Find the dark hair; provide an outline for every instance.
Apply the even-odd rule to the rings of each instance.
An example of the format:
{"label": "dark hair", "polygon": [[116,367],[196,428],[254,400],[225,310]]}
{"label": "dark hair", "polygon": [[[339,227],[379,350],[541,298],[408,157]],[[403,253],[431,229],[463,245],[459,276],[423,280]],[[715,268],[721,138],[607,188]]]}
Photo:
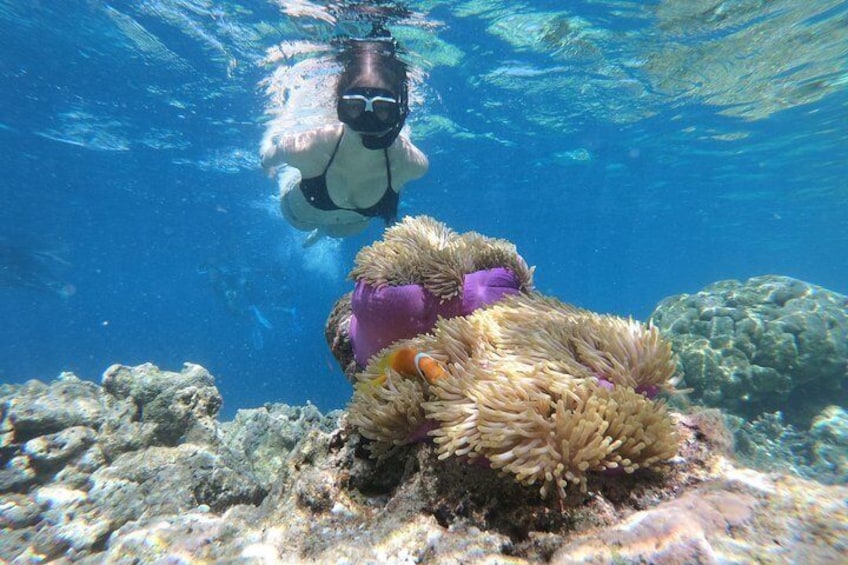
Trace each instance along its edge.
{"label": "dark hair", "polygon": [[408,110],[408,82],[406,64],[397,58],[394,41],[390,39],[357,39],[348,41],[340,54],[339,59],[343,69],[338,79],[336,93],[338,99],[347,90],[354,87],[379,88],[392,92],[398,99],[401,105],[401,112],[405,115]]}

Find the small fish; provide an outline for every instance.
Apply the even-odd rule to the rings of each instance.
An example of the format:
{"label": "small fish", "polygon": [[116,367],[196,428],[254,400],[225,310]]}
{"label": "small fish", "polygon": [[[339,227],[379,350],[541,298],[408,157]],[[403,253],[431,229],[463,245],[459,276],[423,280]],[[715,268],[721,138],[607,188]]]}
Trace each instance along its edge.
{"label": "small fish", "polygon": [[382,371],[389,367],[400,373],[408,375],[417,375],[426,380],[428,383],[433,384],[439,379],[445,376],[446,372],[440,363],[429,354],[424,352],[419,352],[412,348],[400,348],[390,353],[383,358],[378,365],[378,369]]}
{"label": "small fish", "polygon": [[319,242],[325,235],[318,229],[313,229],[307,236],[302,245],[303,248],[308,248]]}
{"label": "small fish", "polygon": [[273,326],[270,322],[262,313],[256,306],[251,304],[249,308],[257,322],[262,326],[267,329],[272,330]]}

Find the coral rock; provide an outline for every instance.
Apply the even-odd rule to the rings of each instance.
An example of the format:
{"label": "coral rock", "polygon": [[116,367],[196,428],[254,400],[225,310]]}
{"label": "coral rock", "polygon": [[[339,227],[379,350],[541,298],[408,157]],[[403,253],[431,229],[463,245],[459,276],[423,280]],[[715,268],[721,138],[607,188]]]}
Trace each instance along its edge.
{"label": "coral rock", "polygon": [[733,280],[718,282],[693,295],[679,295],[662,300],[651,316],[651,320],[671,342],[679,358],[684,379],[693,399],[752,420],[761,414],[782,410],[788,422],[807,425],[816,413],[830,403],[834,395],[846,397],[848,388],[848,297],[792,278],[779,276],[760,276],[741,283]]}
{"label": "coral rock", "polygon": [[773,563],[837,563],[842,561],[848,545],[848,511],[839,497],[848,495],[848,489],[842,488],[840,495],[827,488],[796,479],[775,479],[750,471],[727,469],[724,478],[651,509],[635,513],[615,526],[580,535],[562,547],[550,562],[555,564],[598,563],[739,563],[755,561]]}

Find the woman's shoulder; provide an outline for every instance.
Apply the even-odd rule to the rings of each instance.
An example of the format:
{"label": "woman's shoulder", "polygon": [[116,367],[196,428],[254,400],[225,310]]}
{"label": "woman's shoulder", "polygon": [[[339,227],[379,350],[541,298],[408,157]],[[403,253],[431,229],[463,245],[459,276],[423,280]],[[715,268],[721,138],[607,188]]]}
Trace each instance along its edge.
{"label": "woman's shoulder", "polygon": [[425,154],[405,136],[402,135],[397,138],[397,142],[393,145],[396,154],[406,166],[413,175],[418,172],[417,176],[423,175],[427,170],[429,166],[429,161]]}
{"label": "woman's shoulder", "polygon": [[282,152],[286,163],[301,170],[305,178],[318,174],[323,170],[341,134],[341,126],[332,124],[291,135],[285,138],[282,143]]}
{"label": "woman's shoulder", "polygon": [[335,144],[341,134],[342,128],[341,124],[330,124],[314,129],[296,133],[286,137],[284,143],[287,147],[289,153],[295,153],[313,150],[322,146],[330,144]]}

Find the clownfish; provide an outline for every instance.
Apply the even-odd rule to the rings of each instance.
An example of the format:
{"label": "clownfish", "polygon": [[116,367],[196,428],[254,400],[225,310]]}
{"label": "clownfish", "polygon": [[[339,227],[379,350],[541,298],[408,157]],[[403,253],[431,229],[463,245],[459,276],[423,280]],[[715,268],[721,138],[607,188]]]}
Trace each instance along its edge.
{"label": "clownfish", "polygon": [[440,363],[427,353],[419,352],[412,348],[400,348],[386,355],[380,362],[378,367],[383,370],[389,367],[400,373],[408,375],[418,375],[432,385],[437,380],[445,376],[446,372]]}

